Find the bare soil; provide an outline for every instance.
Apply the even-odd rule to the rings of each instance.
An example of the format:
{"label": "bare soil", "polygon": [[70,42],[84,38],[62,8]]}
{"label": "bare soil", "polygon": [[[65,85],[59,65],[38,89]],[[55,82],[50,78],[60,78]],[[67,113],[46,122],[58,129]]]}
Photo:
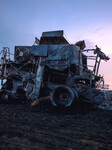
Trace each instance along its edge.
{"label": "bare soil", "polygon": [[31,108],[29,104],[0,104],[0,150],[112,150],[112,111],[107,111],[95,109],[92,104],[82,102],[74,105],[69,108],[57,108],[53,107],[50,103],[46,101],[40,105],[34,106],[36,107]]}

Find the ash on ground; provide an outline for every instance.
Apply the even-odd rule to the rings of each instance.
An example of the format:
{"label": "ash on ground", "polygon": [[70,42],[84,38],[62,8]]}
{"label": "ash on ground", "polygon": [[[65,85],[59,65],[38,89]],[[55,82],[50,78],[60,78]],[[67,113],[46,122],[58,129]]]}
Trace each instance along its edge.
{"label": "ash on ground", "polygon": [[47,101],[42,104],[36,106],[32,108],[29,104],[0,104],[0,150],[57,150],[83,150],[81,149],[88,150],[112,150],[112,112],[104,110],[96,109],[92,104],[84,102],[80,102],[80,104],[75,104],[69,108],[64,108],[54,107]]}

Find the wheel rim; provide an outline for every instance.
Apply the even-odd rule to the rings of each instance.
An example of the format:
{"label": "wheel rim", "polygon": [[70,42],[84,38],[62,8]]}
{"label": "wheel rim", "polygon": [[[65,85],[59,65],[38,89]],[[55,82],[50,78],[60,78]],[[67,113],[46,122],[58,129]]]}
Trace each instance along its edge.
{"label": "wheel rim", "polygon": [[68,104],[71,98],[70,94],[67,90],[63,89],[63,91],[62,89],[60,93],[59,91],[58,100],[59,100],[58,103],[62,105],[64,105]]}

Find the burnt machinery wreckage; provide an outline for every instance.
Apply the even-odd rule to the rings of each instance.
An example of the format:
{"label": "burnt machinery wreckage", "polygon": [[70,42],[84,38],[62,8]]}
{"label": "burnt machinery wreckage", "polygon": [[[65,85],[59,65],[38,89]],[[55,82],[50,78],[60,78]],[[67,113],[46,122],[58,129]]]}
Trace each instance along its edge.
{"label": "burnt machinery wreckage", "polygon": [[[1,80],[0,101],[9,101],[13,99],[18,100],[29,100],[33,101],[41,97],[49,96],[52,104],[55,106],[59,106],[59,105],[67,107],[71,105],[73,101],[78,100],[78,97],[82,96],[83,98],[100,105],[110,104],[109,103],[105,89],[109,88],[104,84],[104,80],[102,76],[98,75],[99,66],[102,59],[106,61],[110,59],[102,52],[100,48],[96,47],[95,49],[85,49],[85,41],[80,41],[75,44],[71,44],[64,38],[62,30],[57,31],[43,32],[40,40],[37,38],[35,38],[36,45],[35,43],[33,46],[15,46],[14,58],[13,62],[10,58],[10,49],[4,46],[1,52],[0,75]],[[94,66],[88,65],[87,60],[89,59],[95,61]],[[93,54],[93,56],[87,56],[83,53],[91,51]],[[92,66],[92,69],[87,69]]]}

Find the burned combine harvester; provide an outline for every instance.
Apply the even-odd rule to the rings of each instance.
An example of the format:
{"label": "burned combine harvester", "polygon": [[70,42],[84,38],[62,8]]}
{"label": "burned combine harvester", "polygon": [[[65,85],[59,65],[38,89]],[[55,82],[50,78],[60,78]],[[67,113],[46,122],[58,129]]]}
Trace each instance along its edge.
{"label": "burned combine harvester", "polygon": [[[43,32],[39,41],[36,37],[36,44],[32,46],[15,46],[14,61],[10,60],[10,53],[9,48],[5,47],[3,49],[1,52],[1,60],[0,73],[1,81],[0,100],[5,101],[14,99],[17,100],[29,100],[33,101],[41,97],[49,96],[52,104],[55,106],[61,105],[66,107],[71,105],[73,101],[77,100],[79,96],[81,96],[88,100],[96,103],[99,105],[107,104],[108,100],[106,96],[106,92],[104,90],[105,87],[103,77],[98,76],[99,65],[101,60],[107,61],[109,59],[96,45],[96,49],[89,49],[85,50],[85,41],[80,41],[75,44],[69,44],[67,40],[63,37],[63,31],[53,31],[51,32]],[[88,59],[94,60],[95,64],[91,70],[87,68],[92,67],[87,64]],[[91,51],[94,53],[94,56],[87,56],[83,53],[88,52]]]}

